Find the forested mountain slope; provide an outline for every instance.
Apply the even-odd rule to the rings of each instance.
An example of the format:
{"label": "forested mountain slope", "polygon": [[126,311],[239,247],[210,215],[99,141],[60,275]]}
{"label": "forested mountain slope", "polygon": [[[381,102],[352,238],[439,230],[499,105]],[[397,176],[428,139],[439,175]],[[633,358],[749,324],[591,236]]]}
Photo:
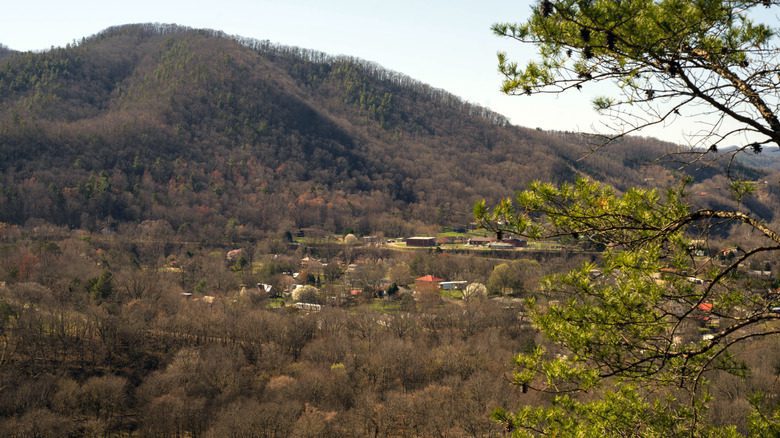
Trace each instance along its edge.
{"label": "forested mountain slope", "polygon": [[603,153],[588,154],[590,140],[582,135],[536,131],[509,125],[502,116],[464,102],[454,96],[368,62],[200,30],[168,25],[130,25],[108,29],[75,45],[40,53],[0,52],[0,221],[19,223],[37,219],[68,226],[93,229],[152,219],[167,221],[174,230],[198,236],[255,237],[285,229],[316,226],[335,232],[351,228],[361,232],[410,233],[426,225],[453,225],[469,222],[472,202],[482,197],[499,198],[535,179],[562,181],[581,173],[622,187],[671,181],[675,166],[652,161],[675,148],[648,139],[629,139]]}
{"label": "forested mountain slope", "polygon": [[14,53],[14,52],[5,46],[1,44],[0,45],[0,59],[4,57],[8,56]]}

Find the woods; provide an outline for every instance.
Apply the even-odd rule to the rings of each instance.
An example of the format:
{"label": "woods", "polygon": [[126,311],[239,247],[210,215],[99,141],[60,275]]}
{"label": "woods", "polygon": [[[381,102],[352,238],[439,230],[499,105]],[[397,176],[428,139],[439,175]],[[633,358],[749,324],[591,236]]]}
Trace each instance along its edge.
{"label": "woods", "polygon": [[[135,226],[144,221],[163,221],[188,240],[205,241],[260,239],[298,228],[317,227],[327,232],[402,235],[431,226],[463,226],[471,222],[470,205],[482,198],[497,200],[507,189],[554,177],[556,182],[571,181],[581,171],[622,188],[647,184],[646,178],[671,178],[679,166],[672,160],[652,163],[656,157],[679,148],[647,139],[627,138],[607,156],[588,155],[590,137],[574,133],[551,133],[510,126],[485,110],[371,63],[176,26],[133,25],[113,28],[69,46],[41,53],[13,53],[0,61],[0,99],[4,109],[0,115],[0,221],[22,225],[31,219],[93,231]],[[719,186],[712,178],[726,165],[719,162],[688,170],[703,185]],[[750,170],[734,162],[731,171],[751,179],[768,177],[769,172]],[[777,202],[775,193],[762,203],[772,205]]]}
{"label": "woods", "polygon": [[467,301],[453,300],[425,301],[412,298],[408,282],[423,269],[447,266],[450,274],[486,279],[493,265],[480,266],[469,258],[430,253],[385,255],[380,263],[368,251],[353,260],[363,269],[411,269],[410,274],[395,276],[405,290],[389,297],[338,301],[330,299],[349,289],[342,278],[351,277],[354,285],[363,284],[367,273],[346,273],[348,245],[332,255],[327,264],[337,271],[318,288],[307,286],[323,304],[320,311],[296,310],[291,301],[279,308],[280,299],[239,283],[265,281],[282,288],[279,277],[289,269],[300,270],[303,262],[316,277],[317,266],[294,251],[265,256],[260,249],[247,252],[253,263],[235,270],[222,251],[180,243],[161,250],[123,239],[57,229],[23,231],[24,239],[7,229],[3,235],[0,298],[0,387],[0,429],[4,435],[75,436],[131,433],[156,436],[256,434],[263,436],[452,436],[497,434],[501,427],[488,419],[494,407],[518,402],[518,392],[502,378],[515,351],[530,349],[534,336],[517,307],[508,307],[481,295]]}

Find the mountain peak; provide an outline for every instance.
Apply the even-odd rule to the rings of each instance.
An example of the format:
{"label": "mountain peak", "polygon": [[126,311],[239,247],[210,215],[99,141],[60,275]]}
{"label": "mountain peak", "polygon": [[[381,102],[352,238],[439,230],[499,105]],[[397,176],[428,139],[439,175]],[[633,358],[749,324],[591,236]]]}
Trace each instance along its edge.
{"label": "mountain peak", "polygon": [[588,155],[587,140],[578,134],[550,133],[510,126],[502,116],[371,62],[200,29],[166,24],[135,24],[109,28],[72,47],[5,57],[0,72],[0,114],[0,221],[22,223],[33,217],[73,227],[92,228],[118,222],[165,220],[173,229],[213,235],[215,226],[248,236],[284,229],[318,227],[334,231],[383,232],[388,235],[413,234],[433,225],[462,225],[471,221],[471,205],[481,198],[497,199],[534,180],[565,181],[583,173],[620,186],[641,185],[648,173],[642,166],[642,158],[666,152],[657,142],[634,139],[610,148],[609,156]]}

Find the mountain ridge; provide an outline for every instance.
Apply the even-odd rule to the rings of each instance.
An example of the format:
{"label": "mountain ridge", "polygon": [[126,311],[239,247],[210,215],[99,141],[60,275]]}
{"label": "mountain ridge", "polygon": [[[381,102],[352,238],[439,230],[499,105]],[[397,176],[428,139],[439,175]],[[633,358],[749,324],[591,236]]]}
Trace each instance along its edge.
{"label": "mountain ridge", "polygon": [[398,234],[469,222],[471,204],[481,198],[497,199],[535,179],[566,181],[586,174],[620,187],[642,185],[649,175],[669,180],[672,171],[650,159],[676,147],[653,140],[628,138],[605,154],[590,154],[588,135],[544,132],[510,125],[505,117],[403,75],[362,60],[175,25],[145,24],[112,27],[70,46],[41,53],[14,53],[0,60],[0,142],[0,165],[5,173],[0,192],[1,221],[20,223],[35,218],[72,227],[116,226],[130,221],[161,220],[186,233],[203,227],[224,229],[233,223],[248,237],[285,229],[316,226],[333,231],[353,230]]}

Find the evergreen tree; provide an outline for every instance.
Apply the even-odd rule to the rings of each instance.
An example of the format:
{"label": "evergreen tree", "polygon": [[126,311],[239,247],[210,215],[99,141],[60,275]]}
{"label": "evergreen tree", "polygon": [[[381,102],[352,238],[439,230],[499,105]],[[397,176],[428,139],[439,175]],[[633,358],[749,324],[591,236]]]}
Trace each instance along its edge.
{"label": "evergreen tree", "polygon": [[[529,389],[554,394],[550,406],[528,406],[514,413],[499,408],[493,417],[516,435],[615,436],[737,435],[736,426],[714,427],[702,417],[710,400],[707,381],[721,371],[745,377],[750,371],[737,354],[741,346],[780,334],[776,306],[780,297],[770,283],[745,279],[739,267],[780,249],[780,235],[771,226],[742,209],[708,209],[689,206],[685,183],[666,191],[633,188],[622,192],[590,180],[580,179],[574,183],[559,185],[538,183],[489,209],[483,201],[474,208],[476,217],[491,229],[537,238],[567,239],[587,247],[605,248],[599,264],[588,263],[570,272],[551,276],[544,281],[542,295],[526,300],[532,320],[545,339],[539,346],[516,356],[515,383]],[[597,98],[593,105],[622,121],[608,141],[650,125],[664,123],[685,111],[703,111],[716,117],[700,140],[705,148],[695,153],[717,152],[718,146],[746,132],[752,139],[740,149],[759,153],[765,144],[780,145],[780,123],[776,117],[780,93],[777,79],[778,49],[775,28],[750,20],[763,8],[777,7],[778,1],[582,0],[538,1],[530,20],[521,24],[496,24],[494,30],[497,34],[538,45],[540,59],[521,67],[500,53],[499,64],[506,94],[559,93],[610,80],[619,86],[615,96]],[[756,397],[747,432],[758,435],[778,432],[780,413],[774,405],[760,402]],[[718,248],[707,246],[723,229],[738,231],[744,227],[760,238],[741,243],[734,258],[715,258]],[[737,200],[749,197],[755,186],[745,181],[731,181]],[[725,133],[720,127],[727,118],[740,126]]]}

